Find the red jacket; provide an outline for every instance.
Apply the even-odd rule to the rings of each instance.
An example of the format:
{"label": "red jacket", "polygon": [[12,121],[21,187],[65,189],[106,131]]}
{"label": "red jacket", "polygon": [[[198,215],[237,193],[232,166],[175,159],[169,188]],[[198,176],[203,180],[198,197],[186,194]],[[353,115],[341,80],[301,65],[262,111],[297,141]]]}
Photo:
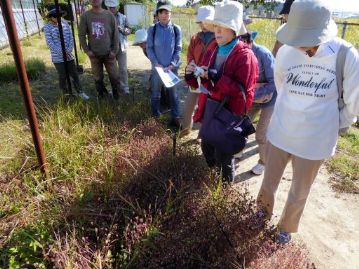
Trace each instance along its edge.
{"label": "red jacket", "polygon": [[[213,84],[210,80],[201,78],[201,83],[211,94],[211,98],[220,101],[226,96],[230,97],[228,108],[235,114],[239,115],[243,112],[244,102],[241,90],[239,83],[243,86],[246,91],[246,109],[248,112],[253,100],[255,86],[258,75],[258,65],[257,60],[253,52],[246,44],[239,40],[238,42],[228,56],[220,71],[221,75],[218,81]],[[218,46],[213,46],[207,50],[199,66],[205,66],[210,67],[214,66],[218,48]],[[201,121],[203,116],[207,98],[207,94],[200,93],[198,104],[198,108],[193,118],[195,122]],[[194,88],[198,88],[197,79],[192,75],[186,75],[186,81],[188,85]]]}
{"label": "red jacket", "polygon": [[204,54],[207,49],[208,48],[213,47],[216,43],[215,38],[211,39],[206,46],[203,40],[203,32],[199,32],[192,36],[190,43],[188,47],[187,58],[187,63],[190,63],[193,59],[195,63],[195,64],[199,64],[203,59]]}

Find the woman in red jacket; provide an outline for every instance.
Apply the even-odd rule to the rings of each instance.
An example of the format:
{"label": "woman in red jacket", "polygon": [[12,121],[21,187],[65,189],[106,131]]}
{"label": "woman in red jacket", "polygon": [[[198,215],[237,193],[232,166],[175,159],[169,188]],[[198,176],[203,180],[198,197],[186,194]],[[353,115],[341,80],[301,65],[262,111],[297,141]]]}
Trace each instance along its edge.
{"label": "woman in red jacket", "polygon": [[[201,29],[201,31],[192,36],[190,43],[188,47],[187,60],[187,65],[193,61],[196,65],[200,64],[207,49],[209,49],[214,46],[216,46],[216,43],[213,32],[207,30],[203,23],[204,20],[213,20],[214,16],[214,8],[211,6],[203,6],[199,7],[197,11],[196,22]],[[198,101],[199,91],[195,88],[191,88],[187,96],[184,107],[183,115],[181,136],[187,135],[191,132],[193,123],[193,114]]]}
{"label": "woman in red jacket", "polygon": [[[202,69],[198,69],[194,63],[190,63],[186,68],[186,73],[185,78],[188,85],[194,88],[200,88],[203,93],[200,94],[197,110],[194,117],[194,121],[201,121],[204,111],[207,98],[211,98],[220,102],[226,96],[230,97],[227,107],[232,113],[240,115],[243,111],[244,106],[248,112],[252,103],[256,81],[258,74],[257,60],[252,51],[247,45],[238,39],[239,35],[246,33],[242,20],[243,14],[243,5],[234,1],[226,1],[218,4],[215,8],[215,15],[213,20],[205,20],[204,23],[208,30],[213,29],[218,46],[208,49],[203,58],[200,65]],[[202,141],[201,145],[206,161],[209,166],[218,168],[224,180],[230,182],[234,180],[235,175],[234,160],[233,156],[225,153],[211,145]],[[244,101],[241,90],[240,83],[246,91],[246,102]]]}

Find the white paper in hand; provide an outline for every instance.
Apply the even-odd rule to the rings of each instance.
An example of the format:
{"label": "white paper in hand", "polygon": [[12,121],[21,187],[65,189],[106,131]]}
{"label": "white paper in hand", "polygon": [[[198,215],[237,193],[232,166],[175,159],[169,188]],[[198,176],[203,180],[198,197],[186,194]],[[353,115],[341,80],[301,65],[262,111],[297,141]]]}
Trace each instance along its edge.
{"label": "white paper in hand", "polygon": [[169,70],[166,73],[163,68],[159,67],[155,67],[155,68],[159,75],[166,88],[169,88],[174,86],[181,81],[173,72]]}

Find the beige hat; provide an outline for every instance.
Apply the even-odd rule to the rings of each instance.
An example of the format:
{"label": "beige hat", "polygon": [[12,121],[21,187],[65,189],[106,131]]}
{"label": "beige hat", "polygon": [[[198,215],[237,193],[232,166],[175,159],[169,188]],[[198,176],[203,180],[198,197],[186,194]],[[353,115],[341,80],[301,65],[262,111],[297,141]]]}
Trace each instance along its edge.
{"label": "beige hat", "polygon": [[214,26],[217,25],[223,27],[232,29],[236,34],[238,36],[246,33],[247,31],[243,23],[243,6],[241,3],[229,0],[226,0],[215,5],[215,9],[214,20],[204,20],[203,22],[208,30],[214,31]]}
{"label": "beige hat", "polygon": [[319,45],[328,41],[336,37],[338,31],[337,26],[331,16],[331,10],[325,0],[298,0],[293,3],[290,10],[287,23],[283,25],[276,32],[277,40],[284,44],[296,47],[311,47]]}
{"label": "beige hat", "polygon": [[199,7],[197,11],[196,22],[196,23],[203,22],[205,20],[213,20],[215,11],[214,12],[214,8],[211,6],[201,6],[203,7]]}

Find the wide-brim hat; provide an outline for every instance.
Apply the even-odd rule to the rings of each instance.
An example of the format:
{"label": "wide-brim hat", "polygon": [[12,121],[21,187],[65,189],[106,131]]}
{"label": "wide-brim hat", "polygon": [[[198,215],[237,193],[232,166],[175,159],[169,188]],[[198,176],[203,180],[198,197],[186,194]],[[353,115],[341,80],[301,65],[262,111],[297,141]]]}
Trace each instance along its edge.
{"label": "wide-brim hat", "polygon": [[[47,13],[47,17],[49,17],[56,16],[57,14],[56,5],[49,5],[47,8],[48,12]],[[65,16],[67,13],[61,9],[60,5],[59,8],[58,6],[59,10],[60,16]]]}
{"label": "wide-brim hat", "polygon": [[328,4],[321,0],[300,0],[294,2],[292,6],[289,14],[287,23],[282,25],[276,32],[277,40],[282,43],[290,46],[299,47],[313,47],[324,43],[336,37],[338,31],[337,26],[331,16],[331,10],[328,5]]}
{"label": "wide-brim hat", "polygon": [[135,39],[133,43],[133,45],[138,45],[138,44],[146,42],[147,40],[148,35],[146,29],[140,29],[135,32]]}
{"label": "wide-brim hat", "polygon": [[210,31],[214,31],[214,26],[220,26],[226,28],[232,29],[236,34],[238,36],[246,33],[247,31],[244,25],[243,20],[243,7],[241,3],[229,0],[230,1],[224,1],[216,4],[215,9],[214,20],[204,20],[203,22],[206,28]]}
{"label": "wide-brim hat", "polygon": [[215,11],[213,7],[208,5],[206,6],[199,7],[197,11],[196,22],[197,23],[203,22],[205,20],[213,20],[214,18]]}

